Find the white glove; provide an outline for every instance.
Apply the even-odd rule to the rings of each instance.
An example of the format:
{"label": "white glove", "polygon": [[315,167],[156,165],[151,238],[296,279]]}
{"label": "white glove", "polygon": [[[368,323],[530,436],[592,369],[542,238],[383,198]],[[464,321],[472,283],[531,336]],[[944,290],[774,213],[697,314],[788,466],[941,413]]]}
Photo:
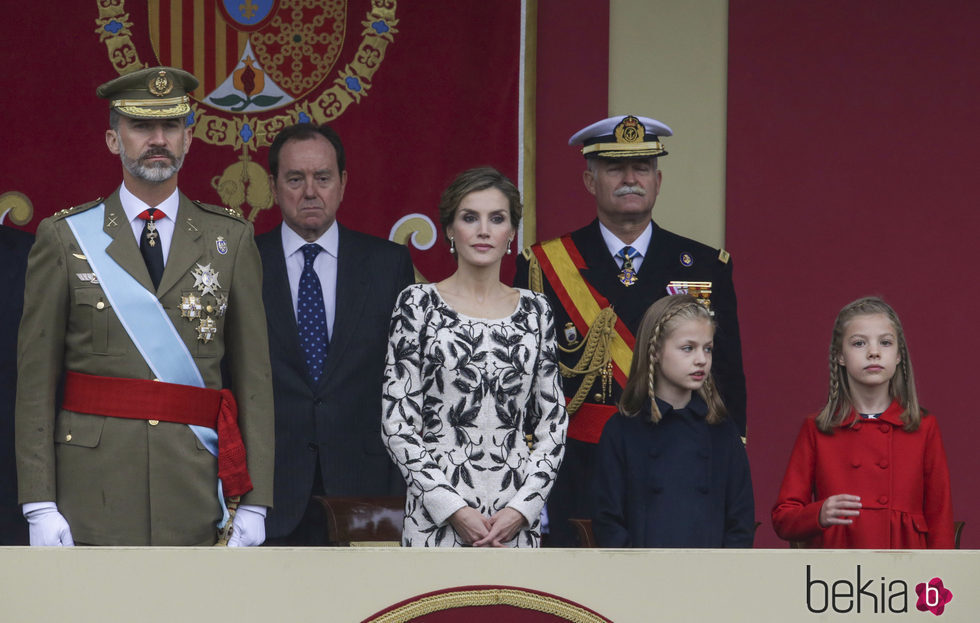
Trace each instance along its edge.
{"label": "white glove", "polygon": [[23,513],[29,525],[30,546],[75,546],[68,522],[58,510],[55,502],[36,502],[23,504]]}
{"label": "white glove", "polygon": [[240,505],[237,510],[233,522],[232,534],[228,543],[228,547],[252,547],[261,545],[265,539],[265,525],[266,507],[250,505]]}

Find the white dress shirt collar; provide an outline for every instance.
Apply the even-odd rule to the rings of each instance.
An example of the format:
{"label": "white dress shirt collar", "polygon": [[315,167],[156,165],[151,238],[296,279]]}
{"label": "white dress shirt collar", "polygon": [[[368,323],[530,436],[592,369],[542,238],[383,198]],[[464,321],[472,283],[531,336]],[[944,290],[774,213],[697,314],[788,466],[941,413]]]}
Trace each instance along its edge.
{"label": "white dress shirt collar", "polygon": [[[634,257],[632,261],[635,269],[638,271],[649,246],[652,236],[652,222],[650,222],[641,234],[633,242],[628,244],[637,251],[638,255]],[[628,245],[613,234],[600,220],[599,225],[601,234],[604,241],[610,254],[616,261],[618,265],[622,268],[622,260],[616,257],[622,248]]]}
{"label": "white dress shirt collar", "polygon": [[[285,257],[289,258],[295,253],[299,252],[301,248],[307,244],[307,241],[294,231],[284,222],[281,228],[282,242]],[[339,243],[339,228],[335,220],[326,231],[314,243],[319,245],[325,252],[335,259],[338,257]]]}
{"label": "white dress shirt collar", "polygon": [[179,193],[177,189],[161,203],[155,206],[150,206],[133,194],[123,182],[119,190],[119,198],[127,219],[130,224],[138,246],[146,222],[138,217],[143,211],[153,207],[163,212],[165,216],[161,218],[155,216],[154,220],[160,239],[161,247],[165,265],[169,256],[169,250],[173,236],[179,204]]}

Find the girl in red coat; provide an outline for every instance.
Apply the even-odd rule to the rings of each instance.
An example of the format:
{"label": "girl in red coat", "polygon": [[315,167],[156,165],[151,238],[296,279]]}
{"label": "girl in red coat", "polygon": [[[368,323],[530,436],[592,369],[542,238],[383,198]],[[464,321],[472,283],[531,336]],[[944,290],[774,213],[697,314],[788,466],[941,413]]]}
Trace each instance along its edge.
{"label": "girl in red coat", "polygon": [[830,349],[830,384],[828,402],[818,415],[806,419],[798,437],[771,517],[776,533],[783,539],[806,542],[808,547],[893,549],[948,548],[954,547],[951,492],[946,458],[936,418],[919,409],[912,368],[902,326],[894,310],[881,299],[870,297],[855,301],[841,309],[834,327]]}

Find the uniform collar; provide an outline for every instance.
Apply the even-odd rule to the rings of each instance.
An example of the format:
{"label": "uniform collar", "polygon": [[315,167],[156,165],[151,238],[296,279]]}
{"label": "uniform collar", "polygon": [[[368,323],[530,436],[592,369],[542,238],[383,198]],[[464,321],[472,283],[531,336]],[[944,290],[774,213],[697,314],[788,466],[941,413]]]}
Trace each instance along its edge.
{"label": "uniform collar", "polygon": [[647,252],[653,232],[653,227],[652,222],[648,223],[646,228],[633,242],[628,244],[622,241],[616,236],[599,220],[599,229],[602,237],[611,256],[615,257],[624,246],[630,246],[636,250],[642,259]]}
{"label": "uniform collar", "polygon": [[159,204],[155,206],[150,206],[130,192],[123,181],[120,187],[119,192],[119,199],[125,213],[128,222],[132,222],[144,211],[152,207],[162,211],[168,219],[175,221],[177,214],[179,203],[179,191],[175,188],[172,194]]}

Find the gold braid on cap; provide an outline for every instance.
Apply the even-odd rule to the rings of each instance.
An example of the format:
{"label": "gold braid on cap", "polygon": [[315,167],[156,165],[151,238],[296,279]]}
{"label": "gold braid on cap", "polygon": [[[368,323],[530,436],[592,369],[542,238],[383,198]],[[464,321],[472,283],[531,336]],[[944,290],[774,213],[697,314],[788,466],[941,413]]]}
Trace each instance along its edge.
{"label": "gold braid on cap", "polygon": [[649,141],[640,143],[595,143],[582,148],[582,154],[588,154],[597,151],[604,151],[603,156],[618,156],[647,155],[644,153],[637,154],[636,152],[650,152],[650,155],[656,155],[666,150],[660,141]]}

